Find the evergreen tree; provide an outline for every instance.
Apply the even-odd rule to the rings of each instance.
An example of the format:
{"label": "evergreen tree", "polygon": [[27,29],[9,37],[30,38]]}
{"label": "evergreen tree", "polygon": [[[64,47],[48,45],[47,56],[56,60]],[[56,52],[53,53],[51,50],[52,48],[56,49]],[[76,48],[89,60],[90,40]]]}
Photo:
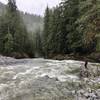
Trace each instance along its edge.
{"label": "evergreen tree", "polygon": [[12,35],[14,39],[14,51],[17,52],[25,52],[25,47],[26,43],[25,40],[26,40],[28,36],[27,35],[27,31],[25,25],[24,26],[23,21],[19,14],[19,13],[16,6],[16,1],[14,0],[9,0],[8,3],[7,10],[8,8],[7,13],[6,15],[9,22],[9,24],[8,22],[10,32]]}
{"label": "evergreen tree", "polygon": [[40,36],[41,32],[39,28],[34,35],[34,46],[35,50],[34,50],[36,58],[37,57],[38,57],[42,56],[43,52],[42,48],[42,44],[41,35]]}
{"label": "evergreen tree", "polygon": [[79,25],[80,23],[81,28],[80,28],[83,33],[84,36],[83,37],[84,48],[83,49],[87,52],[89,52],[89,49],[91,53],[93,49],[94,50],[96,44],[94,43],[96,43],[96,39],[95,36],[98,32],[99,31],[98,28],[97,24],[95,23],[97,23],[97,19],[99,19],[100,17],[99,11],[100,11],[99,7],[100,3],[98,0],[87,0],[83,1],[85,0],[80,0],[80,7],[79,5],[80,13],[80,18],[78,19]]}
{"label": "evergreen tree", "polygon": [[44,25],[43,38],[43,47],[44,55],[47,56],[48,55],[48,51],[47,42],[48,36],[50,32],[49,28],[50,16],[50,10],[48,6],[47,7],[45,12],[44,21]]}
{"label": "evergreen tree", "polygon": [[10,35],[9,30],[8,28],[8,33],[5,37],[5,44],[4,53],[8,55],[12,52],[13,52],[13,38],[11,34]]}
{"label": "evergreen tree", "polygon": [[[45,52],[48,57],[49,55],[50,54],[58,54],[75,53],[84,53],[82,52],[88,53],[94,50],[94,49],[96,45],[96,34],[100,33],[100,27],[99,29],[100,19],[100,9],[99,4],[100,6],[100,1],[98,0],[63,0],[60,4],[60,5],[55,8],[51,9],[53,10],[46,9],[46,13],[44,21],[44,33],[48,33],[44,35],[45,39],[45,46],[43,44],[43,47],[46,47]],[[97,47],[98,45],[99,44],[97,40]]]}
{"label": "evergreen tree", "polygon": [[4,53],[5,44],[4,43],[6,34],[9,33],[5,30],[9,30],[7,28],[7,22],[4,16],[1,16],[0,19],[0,45],[1,49],[0,47],[0,53]]}
{"label": "evergreen tree", "polygon": [[[6,42],[4,42],[7,37],[9,41],[10,36],[11,37],[13,38],[13,44],[12,49],[13,47],[13,52],[20,52],[18,53],[26,52],[26,48],[28,44],[26,40],[28,40],[28,37],[26,28],[24,24],[23,25],[23,20],[21,18],[19,13],[17,9],[16,2],[15,0],[8,0],[8,2],[5,15],[2,15],[1,18],[0,23],[1,21],[0,26],[0,30],[1,28],[0,33],[2,36],[0,37],[4,40],[0,41],[3,43],[2,47],[3,46],[2,48],[4,49],[6,44],[7,46],[9,43],[4,44]],[[8,28],[9,30],[9,35],[8,32]],[[6,51],[5,49],[4,51]]]}
{"label": "evergreen tree", "polygon": [[60,7],[56,7],[53,11],[52,15],[51,16],[51,22],[50,27],[51,25],[50,32],[48,39],[49,50],[50,49],[49,51],[53,53],[59,54],[60,53],[64,53],[66,48],[65,45],[65,39],[66,41],[65,34],[66,34],[64,30],[65,28],[63,21],[63,16],[61,15],[62,9]]}
{"label": "evergreen tree", "polygon": [[66,2],[65,0],[64,4],[63,4],[65,9],[64,9],[65,23],[66,27],[67,37],[66,43],[68,46],[68,50],[71,52],[81,52],[82,44],[82,34],[79,32],[78,27],[77,20],[79,17],[79,0],[69,0]]}

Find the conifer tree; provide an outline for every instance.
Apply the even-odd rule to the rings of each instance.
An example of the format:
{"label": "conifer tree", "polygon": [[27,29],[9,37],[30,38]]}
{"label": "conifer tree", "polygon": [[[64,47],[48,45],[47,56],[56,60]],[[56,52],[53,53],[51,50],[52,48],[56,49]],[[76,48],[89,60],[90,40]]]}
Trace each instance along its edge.
{"label": "conifer tree", "polygon": [[13,38],[11,34],[10,35],[9,30],[8,28],[8,32],[5,37],[5,44],[4,53],[8,55],[12,52],[13,52]]}
{"label": "conifer tree", "polygon": [[42,56],[43,52],[42,49],[42,45],[41,34],[40,36],[41,32],[39,28],[34,35],[34,43],[35,53],[37,57]]}
{"label": "conifer tree", "polygon": [[85,0],[80,0],[80,4],[79,8],[80,12],[80,19],[79,17],[78,21],[81,27],[80,29],[82,30],[83,34],[83,41],[84,45],[84,49],[87,53],[90,49],[90,52],[92,52],[92,49],[93,51],[96,45],[95,42],[96,44],[96,40],[95,35],[99,32],[97,24],[97,20],[99,20],[100,18],[100,13],[99,15],[100,7],[99,9],[100,2],[97,0],[87,0],[83,1]]}
{"label": "conifer tree", "polygon": [[[13,42],[13,46],[11,46],[13,48],[13,52],[17,52],[21,53],[23,52],[24,54],[27,50],[26,49],[27,45],[29,45],[27,41],[28,41],[28,37],[26,28],[24,24],[23,23],[22,17],[21,19],[18,9],[17,11],[16,1],[14,0],[8,0],[8,3],[6,7],[6,12],[5,14],[1,16],[0,25],[0,34],[2,39],[1,42],[3,47],[2,47],[4,50],[2,51],[1,49],[1,52],[6,51],[8,50],[6,50],[4,49],[9,49],[8,48],[8,46],[9,46],[11,45],[8,45],[9,43],[5,42],[5,38],[6,40],[8,37],[8,40],[6,41],[10,42],[9,38],[10,39],[12,38]],[[4,46],[7,45],[7,47],[7,48]],[[9,33],[8,31],[9,28]],[[10,47],[9,48],[10,49]]]}
{"label": "conifer tree", "polygon": [[49,27],[50,17],[50,10],[48,6],[47,7],[45,12],[44,21],[44,25],[43,38],[43,50],[45,57],[48,55],[48,49],[47,44],[48,36],[50,33]]}

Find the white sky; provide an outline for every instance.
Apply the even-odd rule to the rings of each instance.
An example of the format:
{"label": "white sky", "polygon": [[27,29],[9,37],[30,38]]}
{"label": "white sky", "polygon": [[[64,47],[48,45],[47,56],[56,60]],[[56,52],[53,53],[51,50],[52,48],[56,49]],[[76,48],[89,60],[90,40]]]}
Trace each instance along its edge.
{"label": "white sky", "polygon": [[[46,7],[48,4],[49,7],[53,7],[60,3],[61,0],[16,0],[17,4],[19,10],[26,12],[35,14],[39,15],[43,15]],[[2,3],[7,3],[7,0],[0,0]]]}

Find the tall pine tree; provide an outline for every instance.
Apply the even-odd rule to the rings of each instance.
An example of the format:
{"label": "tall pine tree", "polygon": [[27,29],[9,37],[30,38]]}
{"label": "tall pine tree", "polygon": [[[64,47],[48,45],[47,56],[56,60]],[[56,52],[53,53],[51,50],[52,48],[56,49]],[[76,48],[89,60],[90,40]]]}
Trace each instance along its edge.
{"label": "tall pine tree", "polygon": [[50,33],[49,25],[50,19],[50,10],[48,6],[47,7],[45,12],[44,21],[44,25],[43,38],[43,50],[45,57],[48,55],[48,43],[47,45],[48,36]]}
{"label": "tall pine tree", "polygon": [[[0,33],[2,40],[0,42],[1,42],[0,44],[2,44],[3,52],[1,49],[1,52],[6,53],[8,48],[9,48],[9,55],[13,52],[20,52],[18,53],[26,52],[26,48],[27,46],[25,45],[28,45],[27,40],[28,40],[27,31],[25,25],[23,23],[22,17],[21,19],[18,9],[17,11],[16,1],[14,0],[8,0],[8,3],[6,7],[6,11],[5,15],[3,15],[1,16],[0,25]],[[11,47],[9,44],[8,46],[9,43],[7,43],[7,40],[5,43],[5,39],[6,39],[8,38],[8,42],[11,42],[10,41],[9,39],[13,40],[13,43]],[[7,45],[7,48],[4,46]],[[8,31],[9,28],[9,33]],[[10,48],[12,47],[12,49]],[[11,49],[11,52],[10,50]]]}

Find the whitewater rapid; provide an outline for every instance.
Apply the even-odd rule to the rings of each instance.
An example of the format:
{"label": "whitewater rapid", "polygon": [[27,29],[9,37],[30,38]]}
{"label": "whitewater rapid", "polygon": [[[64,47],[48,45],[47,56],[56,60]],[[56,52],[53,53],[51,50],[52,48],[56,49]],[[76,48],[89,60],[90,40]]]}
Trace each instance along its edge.
{"label": "whitewater rapid", "polygon": [[[0,100],[65,100],[72,90],[68,89],[68,84],[70,84],[70,82],[80,82],[78,75],[78,73],[68,73],[75,69],[79,71],[80,67],[84,65],[84,62],[71,60],[65,60],[61,61],[55,60],[50,60],[41,58],[35,59],[22,59],[18,60],[11,58],[2,58],[0,61]],[[67,80],[67,84],[66,82]]]}

